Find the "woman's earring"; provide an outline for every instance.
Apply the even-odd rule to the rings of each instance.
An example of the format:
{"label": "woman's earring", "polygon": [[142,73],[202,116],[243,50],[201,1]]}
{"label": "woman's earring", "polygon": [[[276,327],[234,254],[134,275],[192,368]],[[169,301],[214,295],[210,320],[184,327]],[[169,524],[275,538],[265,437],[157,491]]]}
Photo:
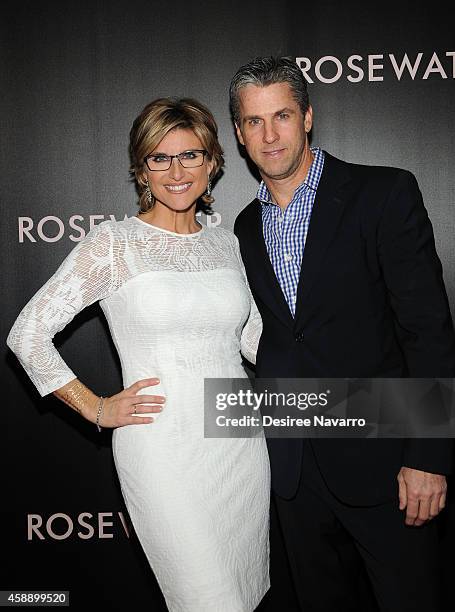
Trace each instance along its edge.
{"label": "woman's earring", "polygon": [[208,182],[206,191],[205,195],[208,196],[212,195],[211,194],[211,180],[212,179],[208,178]]}
{"label": "woman's earring", "polygon": [[146,181],[146,186],[145,190],[147,199],[149,203],[152,203],[152,195],[148,182],[147,178]]}

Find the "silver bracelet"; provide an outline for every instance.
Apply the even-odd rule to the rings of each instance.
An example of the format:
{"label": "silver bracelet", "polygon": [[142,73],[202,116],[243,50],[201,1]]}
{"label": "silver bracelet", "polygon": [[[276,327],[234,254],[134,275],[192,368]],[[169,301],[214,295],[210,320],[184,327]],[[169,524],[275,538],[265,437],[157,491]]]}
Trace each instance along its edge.
{"label": "silver bracelet", "polygon": [[99,401],[98,409],[96,419],[96,425],[99,433],[100,431],[101,433],[102,429],[99,423],[103,408],[105,398],[102,396],[100,396]]}

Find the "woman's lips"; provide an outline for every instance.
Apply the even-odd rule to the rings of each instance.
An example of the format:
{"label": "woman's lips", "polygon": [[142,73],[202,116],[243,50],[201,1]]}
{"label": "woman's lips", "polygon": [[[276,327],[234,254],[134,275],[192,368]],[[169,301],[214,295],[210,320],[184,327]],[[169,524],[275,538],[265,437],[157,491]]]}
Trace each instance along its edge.
{"label": "woman's lips", "polygon": [[180,193],[184,193],[190,189],[192,185],[191,181],[190,183],[187,183],[175,185],[167,185],[163,186],[170,192],[179,194]]}

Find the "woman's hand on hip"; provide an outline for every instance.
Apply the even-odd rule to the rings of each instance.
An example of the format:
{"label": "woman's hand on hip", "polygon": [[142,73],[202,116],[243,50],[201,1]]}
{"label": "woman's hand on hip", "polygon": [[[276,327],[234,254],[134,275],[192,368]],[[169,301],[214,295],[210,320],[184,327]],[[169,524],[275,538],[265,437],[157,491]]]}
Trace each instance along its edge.
{"label": "woman's hand on hip", "polygon": [[115,428],[127,425],[146,424],[150,423],[154,421],[153,417],[140,415],[144,414],[161,412],[165,401],[164,396],[154,395],[137,394],[141,389],[159,384],[159,379],[153,378],[139,380],[119,393],[104,399],[103,409],[99,419],[100,426],[106,428]]}

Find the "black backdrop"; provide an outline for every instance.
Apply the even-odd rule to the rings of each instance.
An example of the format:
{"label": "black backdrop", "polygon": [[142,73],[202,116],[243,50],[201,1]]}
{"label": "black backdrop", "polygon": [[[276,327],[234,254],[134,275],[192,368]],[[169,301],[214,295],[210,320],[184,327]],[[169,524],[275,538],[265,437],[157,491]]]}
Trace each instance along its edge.
{"label": "black backdrop", "polygon": [[[237,67],[257,55],[281,54],[295,57],[307,77],[314,114],[313,143],[348,161],[399,166],[415,172],[433,223],[452,308],[455,303],[454,177],[455,121],[455,38],[451,14],[442,2],[412,2],[378,3],[322,1],[310,3],[278,0],[199,2],[192,0],[69,1],[55,2],[36,0],[4,3],[1,30],[1,195],[2,217],[0,246],[4,272],[1,335],[4,340],[18,312],[93,224],[112,215],[118,220],[137,211],[135,191],[128,179],[128,133],[133,119],[151,98],[170,95],[197,97],[211,108],[218,122],[227,162],[224,175],[215,187],[216,213],[209,221],[231,229],[236,215],[254,194],[258,183],[240,154],[229,116],[227,87]],[[0,589],[70,589],[72,609],[81,609],[90,602],[114,610],[146,608],[158,612],[165,609],[142,552],[130,528],[112,463],[109,431],[101,434],[52,397],[41,399],[3,342],[2,378],[5,395],[1,412],[4,452],[1,514],[3,531],[1,551],[3,566]],[[105,325],[96,306],[89,308],[56,338],[57,346],[81,380],[100,394],[112,394],[121,388],[120,369]],[[455,535],[446,511],[446,536],[441,553],[449,580]]]}

